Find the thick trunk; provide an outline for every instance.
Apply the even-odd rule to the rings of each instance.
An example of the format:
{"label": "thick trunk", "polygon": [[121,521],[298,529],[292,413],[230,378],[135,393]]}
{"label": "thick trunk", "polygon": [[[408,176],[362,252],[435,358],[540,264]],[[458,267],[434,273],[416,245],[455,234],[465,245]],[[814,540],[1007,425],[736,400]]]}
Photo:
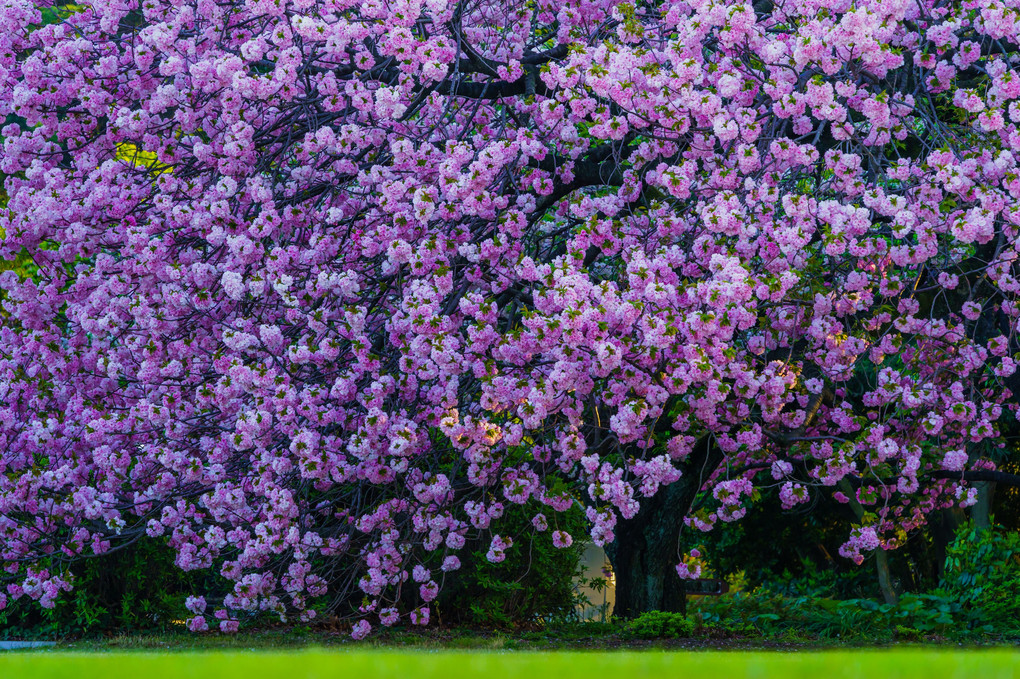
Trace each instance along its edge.
{"label": "thick trunk", "polygon": [[931,522],[932,530],[932,541],[934,550],[935,566],[935,574],[939,579],[943,575],[948,546],[954,539],[958,528],[965,520],[964,511],[958,507],[939,510],[936,514],[935,520]]}
{"label": "thick trunk", "polygon": [[894,605],[898,602],[898,597],[892,580],[888,557],[888,553],[883,549],[880,548],[875,550],[876,567],[877,567],[879,585],[885,602]]}
{"label": "thick trunk", "polygon": [[615,575],[615,617],[630,618],[650,610],[685,612],[685,596],[681,579],[677,575],[679,527],[689,505],[684,506],[688,481],[681,479],[644,502],[639,514],[632,519],[618,523],[615,542],[606,547]]}
{"label": "thick trunk", "polygon": [[684,475],[676,482],[662,489],[653,497],[644,499],[637,516],[617,523],[615,541],[605,547],[614,571],[616,603],[613,614],[618,617],[631,618],[648,611],[686,612],[684,584],[675,571],[679,558],[679,537],[684,518],[690,510],[700,487],[721,461],[722,455],[714,443],[706,439],[700,442],[684,464]]}

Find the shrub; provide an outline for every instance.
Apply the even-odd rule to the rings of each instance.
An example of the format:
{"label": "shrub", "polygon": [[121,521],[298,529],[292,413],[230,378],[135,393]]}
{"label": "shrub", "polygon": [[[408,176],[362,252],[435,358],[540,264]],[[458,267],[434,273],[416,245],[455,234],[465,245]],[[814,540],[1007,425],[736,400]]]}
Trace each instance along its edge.
{"label": "shrub", "polygon": [[[506,531],[514,537],[514,544],[507,552],[503,562],[493,563],[486,558],[487,542],[477,542],[470,551],[465,552],[461,570],[448,576],[436,606],[441,620],[448,624],[471,624],[506,628],[539,621],[545,618],[568,618],[577,603],[573,585],[574,578],[579,574],[582,544],[577,542],[566,548],[555,548],[548,532],[535,532],[530,521],[537,509],[530,506],[510,505],[502,518]],[[556,517],[567,531],[577,534],[583,531],[583,518],[578,510]]]}
{"label": "shrub", "polygon": [[26,598],[11,602],[0,614],[0,636],[7,638],[58,638],[116,631],[129,633],[165,631],[178,626],[174,624],[188,615],[184,607],[184,598],[199,586],[206,586],[207,574],[187,573],[174,566],[174,554],[168,546],[158,541],[140,541],[120,550],[79,562],[72,569],[75,587],[54,609],[43,609]]}
{"label": "shrub", "polygon": [[967,614],[972,628],[983,627],[999,631],[1020,631],[1020,533],[991,529],[980,530],[972,525],[966,525],[959,531],[955,540],[947,550],[947,557],[940,589],[941,594],[959,603]]}
{"label": "shrub", "polygon": [[814,597],[786,597],[759,590],[749,593],[739,593],[708,601],[702,600],[692,602],[691,608],[696,619],[707,625],[742,623],[750,624],[766,636],[792,634],[844,639],[851,638],[884,639],[903,635],[899,628],[915,630],[919,634],[935,634],[953,636],[966,628],[962,607],[951,599],[935,594],[909,594],[902,596],[897,604],[885,604],[869,599],[838,600]]}
{"label": "shrub", "polygon": [[686,638],[691,636],[695,628],[694,622],[681,613],[677,613],[658,611],[651,611],[642,614],[627,624],[626,629],[627,635],[643,639],[665,639]]}

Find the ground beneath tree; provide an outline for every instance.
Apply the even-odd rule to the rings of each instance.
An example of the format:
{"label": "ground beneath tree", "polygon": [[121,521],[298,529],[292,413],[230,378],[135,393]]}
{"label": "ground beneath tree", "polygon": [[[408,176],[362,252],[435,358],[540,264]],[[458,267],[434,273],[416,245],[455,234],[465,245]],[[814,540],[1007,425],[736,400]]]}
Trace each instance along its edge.
{"label": "ground beneath tree", "polygon": [[637,651],[658,650],[704,652],[711,651],[816,651],[850,649],[963,648],[1006,646],[1015,647],[1015,640],[988,638],[963,642],[938,636],[905,639],[885,638],[813,638],[792,636],[772,637],[751,634],[738,635],[703,632],[690,638],[670,639],[631,639],[617,626],[585,624],[556,628],[521,630],[501,630],[474,628],[386,629],[361,642],[353,642],[344,628],[277,628],[226,635],[216,633],[200,634],[180,633],[152,635],[109,635],[86,638],[58,640],[54,650],[96,652],[115,651],[294,650],[320,648],[407,650],[553,651],[558,650],[603,651]]}

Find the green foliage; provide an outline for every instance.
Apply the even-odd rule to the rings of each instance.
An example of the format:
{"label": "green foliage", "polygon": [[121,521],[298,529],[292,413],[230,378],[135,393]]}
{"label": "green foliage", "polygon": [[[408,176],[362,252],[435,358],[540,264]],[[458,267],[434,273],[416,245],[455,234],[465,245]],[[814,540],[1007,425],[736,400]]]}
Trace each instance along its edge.
{"label": "green foliage", "polygon": [[0,611],[0,635],[4,638],[60,638],[109,632],[134,633],[181,629],[179,621],[189,615],[183,606],[184,600],[196,587],[195,576],[182,571],[174,565],[172,552],[166,545],[153,541],[142,541],[122,550],[76,564],[73,570],[75,587],[71,593],[63,595],[55,609],[41,609],[37,603],[23,599],[10,603],[5,611]]}
{"label": "green foliage", "polygon": [[945,567],[939,593],[957,602],[968,616],[971,627],[981,627],[1003,632],[1020,632],[1020,539],[1020,533],[993,529],[980,530],[971,525],[966,525],[959,531],[955,540],[948,548]]}
{"label": "green foliage", "polygon": [[785,511],[781,509],[777,488],[762,489],[761,501],[751,505],[742,521],[718,524],[712,532],[692,534],[686,548],[698,547],[716,577],[728,579],[739,574],[749,590],[758,587],[789,596],[814,595],[840,599],[853,598],[871,598],[881,596],[871,568],[858,568],[850,561],[836,556],[839,547],[846,538],[847,527],[854,519],[849,510],[823,493],[814,495],[809,511]]}
{"label": "green foliage", "polygon": [[[23,280],[32,278],[38,274],[38,269],[31,255],[28,251],[23,249],[13,260],[8,260],[0,259],[0,273],[9,270],[13,271]],[[0,209],[6,208],[8,197],[5,191],[0,188]],[[4,239],[6,235],[4,229],[0,226],[0,240]],[[6,295],[6,291],[0,291],[0,301],[1,303]],[[0,317],[5,317],[8,315],[0,308]],[[0,174],[0,186],[3,182],[4,175]]]}
{"label": "green foliage", "polygon": [[703,624],[724,626],[741,622],[749,623],[764,636],[794,635],[827,638],[882,640],[905,634],[900,628],[914,630],[919,635],[956,636],[967,631],[966,616],[961,605],[952,599],[934,594],[906,594],[895,604],[883,604],[870,599],[839,600],[809,596],[790,597],[757,590],[750,593],[740,593],[714,598],[699,598],[690,604],[694,618]]}
{"label": "green foliage", "polygon": [[57,23],[61,22],[73,13],[83,11],[85,6],[74,3],[56,1],[51,6],[41,8],[42,21],[41,26]]}
{"label": "green foliage", "polygon": [[[553,547],[550,531],[536,533],[531,524],[531,519],[540,508],[530,503],[524,506],[509,505],[500,521],[500,533],[513,536],[514,542],[502,563],[490,563],[485,557],[488,541],[481,541],[461,553],[462,568],[444,583],[437,605],[439,617],[443,624],[464,624],[506,628],[535,623],[543,619],[569,618],[578,602],[572,580],[580,574],[580,561],[583,547],[578,540],[570,548],[560,549]],[[555,518],[561,523],[556,528],[566,530],[573,535],[584,535],[584,518],[578,509]]]}
{"label": "green foliage", "polygon": [[895,629],[895,639],[903,641],[920,641],[923,635],[919,630],[901,625],[897,625]]}
{"label": "green foliage", "polygon": [[[22,280],[34,278],[38,273],[38,268],[29,253],[23,250],[12,260],[0,260],[0,272],[11,270],[15,272]],[[3,236],[2,229],[0,229],[0,240]]]}
{"label": "green foliage", "polygon": [[693,635],[695,623],[683,614],[659,611],[651,611],[642,614],[628,623],[626,627],[626,635],[642,639],[666,639],[687,638]]}
{"label": "green foliage", "polygon": [[[573,611],[564,618],[564,622],[576,622],[599,621],[606,624],[610,619],[611,613],[611,604],[607,597],[610,581],[605,577],[594,577],[577,581],[575,588],[575,598]],[[583,593],[582,588],[588,588],[594,596],[595,600]]]}
{"label": "green foliage", "polygon": [[846,570],[837,570],[833,568],[819,569],[812,561],[807,561],[798,569],[794,571],[785,568],[782,572],[773,572],[766,569],[759,571],[758,576],[761,580],[760,588],[764,591],[788,597],[813,597],[838,599],[877,598],[880,593],[877,587],[873,568],[850,568]]}

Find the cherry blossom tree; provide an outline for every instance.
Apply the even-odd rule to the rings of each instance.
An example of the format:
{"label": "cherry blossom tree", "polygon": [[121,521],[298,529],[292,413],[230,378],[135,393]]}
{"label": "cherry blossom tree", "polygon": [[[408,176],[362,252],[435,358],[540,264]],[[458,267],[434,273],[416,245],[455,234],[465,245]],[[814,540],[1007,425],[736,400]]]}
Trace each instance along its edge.
{"label": "cherry blossom tree", "polygon": [[189,598],[192,629],[236,629],[241,616],[260,610],[307,619],[322,608],[355,620],[354,637],[402,619],[421,625],[467,539],[485,535],[497,563],[524,537],[499,532],[507,503],[535,506],[534,538],[570,545],[556,517],[579,504],[615,561],[621,614],[682,603],[682,577],[698,577],[697,559],[677,553],[677,532],[739,519],[762,484],[776,484],[787,508],[825,492],[862,509],[841,554],[859,562],[872,550],[894,549],[936,509],[974,503],[973,481],[1015,481],[995,468],[993,454],[1015,412],[1020,231],[1020,4],[1015,0],[660,0],[116,0],[42,8],[30,0],[0,0],[1,170],[9,200],[1,219],[0,259],[30,258],[34,275],[3,271],[0,341],[0,553],[10,598],[29,597],[48,607],[73,585],[69,565],[142,540],[168,540],[182,569],[213,569],[233,585],[223,601]]}

